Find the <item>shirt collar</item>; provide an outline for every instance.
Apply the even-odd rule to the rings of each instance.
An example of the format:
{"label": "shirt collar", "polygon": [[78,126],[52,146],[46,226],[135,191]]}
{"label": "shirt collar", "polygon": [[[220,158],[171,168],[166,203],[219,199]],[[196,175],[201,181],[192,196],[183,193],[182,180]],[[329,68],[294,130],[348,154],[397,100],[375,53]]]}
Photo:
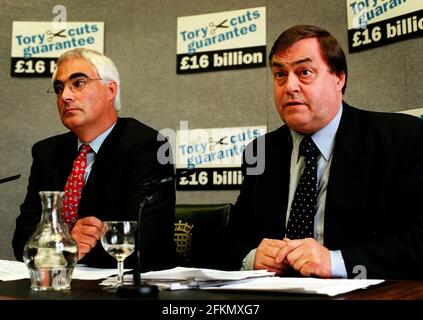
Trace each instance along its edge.
{"label": "shirt collar", "polygon": [[[102,144],[107,137],[110,133],[116,124],[116,121],[112,126],[96,138],[90,142],[88,144],[95,153],[97,154]],[[78,151],[80,148],[84,143],[78,139]]]}
{"label": "shirt collar", "polygon": [[[325,160],[328,161],[333,152],[336,132],[337,132],[342,114],[343,110],[342,103],[335,117],[330,121],[328,125],[314,133],[311,137]],[[293,143],[295,147],[299,146],[301,141],[304,136],[298,133],[291,129],[291,135],[293,139]]]}

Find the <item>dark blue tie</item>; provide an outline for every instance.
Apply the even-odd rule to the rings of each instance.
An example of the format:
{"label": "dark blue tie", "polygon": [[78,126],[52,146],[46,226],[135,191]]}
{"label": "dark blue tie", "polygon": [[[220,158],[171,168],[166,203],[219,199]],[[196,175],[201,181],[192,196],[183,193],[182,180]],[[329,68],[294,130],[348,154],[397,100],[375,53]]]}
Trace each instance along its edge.
{"label": "dark blue tie", "polygon": [[317,158],[319,151],[310,136],[305,136],[300,143],[299,152],[300,156],[305,156],[305,166],[297,187],[292,204],[288,221],[287,228],[286,237],[290,239],[301,239],[309,237],[313,237],[314,225],[314,216],[316,211],[317,199]]}

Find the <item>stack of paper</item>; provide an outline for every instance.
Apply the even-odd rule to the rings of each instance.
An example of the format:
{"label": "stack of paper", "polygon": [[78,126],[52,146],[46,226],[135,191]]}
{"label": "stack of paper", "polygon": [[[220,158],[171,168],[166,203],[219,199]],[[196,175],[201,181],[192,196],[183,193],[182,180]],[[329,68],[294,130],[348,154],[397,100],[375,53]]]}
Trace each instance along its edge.
{"label": "stack of paper", "polygon": [[359,289],[364,289],[369,286],[382,283],[385,280],[351,279],[328,279],[306,278],[292,278],[274,277],[272,278],[267,278],[253,279],[245,283],[230,284],[212,288],[202,288],[212,290],[220,289],[218,290],[245,291],[256,291],[279,292],[301,293],[310,294],[319,294],[333,296],[344,293],[353,291]]}
{"label": "stack of paper", "polygon": [[[266,270],[238,271],[224,271],[212,269],[189,268],[183,267],[177,267],[172,269],[142,273],[141,276],[142,281],[157,286],[162,289],[176,290],[185,289],[195,289],[213,286],[219,286],[234,283],[240,283],[254,278],[274,276],[274,273]],[[116,281],[115,277],[104,280],[101,284],[104,285],[113,285]],[[132,284],[132,275],[129,274],[124,276],[124,284]]]}
{"label": "stack of paper", "polygon": [[11,281],[20,279],[29,278],[29,273],[28,269],[24,263],[22,262],[6,260],[0,260],[0,280],[5,281]]}
{"label": "stack of paper", "polygon": [[[28,269],[24,263],[22,262],[6,260],[0,260],[0,280],[5,281],[9,281],[29,278],[29,273]],[[73,272],[72,279],[89,280],[97,280],[106,278],[111,276],[117,274],[117,269],[106,269],[92,268],[78,263]],[[131,269],[125,269],[128,271]]]}
{"label": "stack of paper", "polygon": [[[152,285],[156,285],[161,289],[173,290],[190,289],[219,290],[244,291],[256,291],[316,294],[332,296],[364,288],[381,283],[385,280],[337,279],[297,278],[277,277],[271,272],[265,270],[243,271],[224,271],[209,269],[203,269],[178,267],[176,268],[167,270],[143,273],[141,275],[142,281]],[[116,277],[105,279],[101,284],[107,286],[116,284]],[[124,276],[124,284],[133,284],[132,275],[130,274]]]}

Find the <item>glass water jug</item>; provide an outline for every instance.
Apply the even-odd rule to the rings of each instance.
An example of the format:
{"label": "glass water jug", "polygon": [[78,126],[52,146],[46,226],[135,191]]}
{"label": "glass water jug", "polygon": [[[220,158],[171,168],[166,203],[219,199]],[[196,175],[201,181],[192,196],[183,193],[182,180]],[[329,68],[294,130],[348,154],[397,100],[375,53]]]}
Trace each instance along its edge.
{"label": "glass water jug", "polygon": [[63,224],[62,219],[61,211],[63,192],[55,191],[41,191],[39,194],[41,198],[42,208],[41,220],[34,233],[28,240],[24,248],[24,261],[29,270],[31,282],[31,289],[37,291],[53,290],[57,291],[70,289],[70,285],[74,268],[77,262],[78,254],[77,245],[70,235],[67,225]]}

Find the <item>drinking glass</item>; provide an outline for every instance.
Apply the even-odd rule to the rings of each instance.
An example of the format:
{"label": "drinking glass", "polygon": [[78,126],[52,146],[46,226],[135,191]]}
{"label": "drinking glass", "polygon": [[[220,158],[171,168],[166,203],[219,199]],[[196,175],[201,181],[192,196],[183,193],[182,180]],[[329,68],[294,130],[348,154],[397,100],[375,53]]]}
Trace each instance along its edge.
{"label": "drinking glass", "polygon": [[124,259],[133,253],[135,248],[135,238],[137,226],[137,221],[104,221],[102,229],[101,242],[104,249],[107,252],[117,260],[117,267],[118,271],[117,286],[123,285]]}

